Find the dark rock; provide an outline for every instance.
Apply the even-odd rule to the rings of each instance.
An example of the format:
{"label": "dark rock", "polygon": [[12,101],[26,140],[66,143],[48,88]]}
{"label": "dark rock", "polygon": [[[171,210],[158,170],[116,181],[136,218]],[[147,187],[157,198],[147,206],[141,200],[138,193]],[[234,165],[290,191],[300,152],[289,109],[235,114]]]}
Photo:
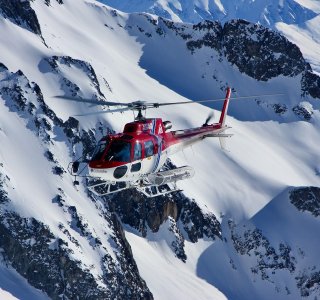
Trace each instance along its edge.
{"label": "dark rock", "polygon": [[63,207],[65,201],[62,197],[61,195],[59,195],[55,196],[52,200],[52,203],[56,203],[61,207]]}
{"label": "dark rock", "polygon": [[302,87],[303,95],[309,94],[314,98],[320,98],[320,77],[317,75],[309,71],[308,71],[304,73],[302,77],[301,82]]}
{"label": "dark rock", "polygon": [[198,239],[206,237],[210,238],[214,240],[216,237],[221,238],[221,226],[215,215],[212,213],[204,213],[195,201],[194,199],[192,200],[180,195],[180,196],[177,202],[180,210],[180,221],[182,222],[184,230],[186,231],[190,240],[194,243],[198,241]]}
{"label": "dark rock", "polygon": [[60,176],[64,174],[65,173],[66,173],[64,169],[62,167],[58,166],[54,166],[53,169],[53,173]]}
{"label": "dark rock", "polygon": [[3,70],[7,71],[8,69],[4,64],[0,62],[0,72],[5,71]]}
{"label": "dark rock", "polygon": [[[213,240],[217,237],[221,238],[221,226],[213,213],[204,213],[194,200],[190,200],[181,193],[176,192],[165,196],[161,196],[149,198],[132,189],[119,192],[109,200],[109,208],[117,214],[123,223],[127,224],[136,229],[145,237],[149,227],[152,232],[157,232],[162,224],[167,221],[169,222],[169,230],[173,235],[173,241],[170,246],[180,260],[185,261],[186,257],[184,250],[184,240],[187,239],[194,243],[198,241],[198,239],[207,237]],[[166,168],[173,168],[170,162],[167,162]],[[182,232],[186,232],[187,236],[183,236]]]}
{"label": "dark rock", "polygon": [[262,231],[257,228],[242,230],[237,228],[233,221],[229,220],[228,223],[231,235],[231,240],[236,251],[240,254],[254,257],[255,261],[255,265],[251,269],[252,274],[260,274],[262,280],[269,280],[268,271],[274,272],[285,269],[292,273],[296,270],[296,260],[292,253],[290,246],[283,243],[279,243],[278,250],[270,244],[269,240],[262,234]]}
{"label": "dark rock", "polygon": [[68,67],[74,67],[84,72],[88,77],[92,84],[95,88],[97,93],[97,98],[105,99],[105,95],[101,92],[100,85],[95,72],[93,68],[90,63],[77,59],[67,56],[53,56],[49,58],[45,58],[40,62],[39,67],[40,71],[44,72],[48,72],[48,65],[52,72],[61,76],[61,89],[67,92],[66,96],[79,97],[80,87],[76,84],[63,76],[61,70],[60,72],[59,63]]}
{"label": "dark rock", "polygon": [[233,20],[224,24],[223,31],[223,44],[225,55],[230,63],[234,64],[238,67],[240,71],[258,80],[265,81],[280,75],[292,77],[301,73],[310,67],[305,61],[299,48],[279,33],[266,28],[257,24],[253,24],[243,20]]}
{"label": "dark rock", "polygon": [[[320,271],[312,272],[309,275],[306,271],[300,275],[296,277],[297,283],[298,288],[300,289],[300,293],[302,297],[308,297],[312,294],[315,293],[313,294],[319,295],[320,291]],[[313,298],[316,299],[317,297]]]}
{"label": "dark rock", "polygon": [[79,121],[73,117],[69,117],[68,120],[63,123],[63,130],[67,137],[70,139],[74,137],[79,128]]}
{"label": "dark rock", "polygon": [[273,106],[272,106],[275,112],[276,113],[280,115],[284,114],[288,109],[286,105],[284,104],[273,104]]}
{"label": "dark rock", "polygon": [[39,22],[37,16],[35,12],[32,8],[29,0],[24,1],[16,0],[0,0],[0,12],[3,16],[11,21],[17,25],[30,31],[38,35],[41,35],[41,30]]}
{"label": "dark rock", "polygon": [[[51,3],[51,0],[45,0],[45,3],[48,7]],[[63,4],[63,0],[57,0],[55,1],[59,4]]]}
{"label": "dark rock", "polygon": [[301,105],[296,105],[298,106],[294,106],[292,109],[295,114],[300,117],[307,121],[310,121],[311,118],[313,113],[308,111],[306,108]]}
{"label": "dark rock", "polygon": [[85,299],[108,299],[108,292],[97,285],[92,275],[88,271],[80,269],[80,263],[69,258],[68,251],[64,242],[60,239],[56,239],[47,227],[43,224],[32,218],[22,218],[18,215],[14,213],[6,213],[0,215],[0,247],[4,250],[3,254],[6,261],[10,263],[23,277],[27,278],[29,283],[33,286],[41,290],[46,292],[51,299],[61,299],[61,294],[68,298],[73,299],[77,297]]}
{"label": "dark rock", "polygon": [[247,21],[238,19],[227,22],[223,26],[218,22],[205,21],[193,26],[193,29],[199,31],[202,36],[196,40],[190,39],[187,43],[187,48],[193,52],[203,47],[208,47],[214,49],[220,53],[220,55],[224,55],[230,63],[236,65],[240,71],[257,80],[266,81],[277,76],[281,75],[293,77],[307,70],[311,69],[309,64],[306,63],[298,47],[290,42],[283,36],[279,33],[266,28],[260,25],[251,23]]}
{"label": "dark rock", "polygon": [[47,150],[44,155],[45,155],[45,156],[49,161],[54,162],[55,162],[54,156],[52,152],[49,150]]}
{"label": "dark rock", "polygon": [[320,188],[318,187],[303,187],[301,188],[297,188],[291,191],[289,197],[292,204],[299,210],[304,212],[305,211],[310,212],[313,216],[317,217],[320,216]]}
{"label": "dark rock", "polygon": [[[106,220],[112,234],[107,233],[105,241],[96,236],[84,216],[80,214],[75,206],[67,207],[64,192],[60,189],[58,194],[50,201],[58,204],[63,214],[67,214],[71,219],[68,229],[62,223],[57,226],[67,242],[54,236],[45,225],[34,219],[23,218],[13,212],[4,212],[1,205],[10,202],[6,194],[0,187],[0,246],[3,250],[5,260],[35,287],[45,292],[53,299],[153,299],[152,295],[143,279],[141,278],[130,247],[125,237],[122,227],[115,214],[111,213],[109,209],[99,207],[94,198],[90,198],[97,206],[97,210]],[[63,123],[45,103],[40,87],[36,84],[31,82],[20,72],[12,73],[2,67],[1,71],[2,79],[0,89],[1,96],[8,107],[27,121],[27,127],[41,135],[45,135],[46,139],[50,139],[50,134],[55,133],[65,141],[72,153],[74,143],[68,143],[68,140],[76,142],[83,151],[88,151],[94,147],[96,140],[96,134],[102,134],[105,128],[99,122],[96,129],[81,132],[81,136],[76,128],[78,124],[77,119],[70,119]],[[82,247],[73,234],[73,230],[79,232],[101,256],[100,266],[103,271],[101,279],[107,288],[101,288],[88,269],[79,262],[70,258],[71,251],[68,243],[74,244],[78,248]],[[43,144],[48,150],[44,153],[50,161],[55,160],[54,155],[48,148],[56,141],[53,139],[49,145],[45,139]],[[57,161],[52,170],[57,174],[61,175],[65,172]],[[104,243],[109,243],[114,250],[113,255],[108,254],[108,250]],[[4,185],[5,180],[0,176],[0,185]],[[111,130],[107,128],[107,133]]]}

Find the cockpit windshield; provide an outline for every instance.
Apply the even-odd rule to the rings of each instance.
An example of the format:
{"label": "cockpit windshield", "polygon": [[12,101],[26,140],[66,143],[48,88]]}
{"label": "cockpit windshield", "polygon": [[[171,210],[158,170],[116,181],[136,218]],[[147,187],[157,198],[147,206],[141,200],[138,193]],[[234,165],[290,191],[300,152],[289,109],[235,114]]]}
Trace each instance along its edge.
{"label": "cockpit windshield", "polygon": [[92,160],[99,160],[101,159],[105,149],[106,149],[106,148],[108,144],[109,143],[105,140],[101,141],[100,141],[98,145],[96,147],[94,151],[92,156]]}
{"label": "cockpit windshield", "polygon": [[104,160],[107,161],[126,162],[130,162],[131,147],[131,143],[121,140],[113,140],[108,150]]}

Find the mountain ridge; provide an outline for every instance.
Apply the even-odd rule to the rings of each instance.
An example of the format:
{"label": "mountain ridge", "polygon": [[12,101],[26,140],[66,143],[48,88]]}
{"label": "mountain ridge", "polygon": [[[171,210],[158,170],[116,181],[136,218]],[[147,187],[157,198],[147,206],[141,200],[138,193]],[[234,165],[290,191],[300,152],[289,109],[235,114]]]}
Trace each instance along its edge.
{"label": "mountain ridge", "polygon": [[[319,245],[307,240],[303,251],[310,260],[305,260],[291,242],[286,243],[289,232],[283,231],[277,243],[265,231],[276,228],[283,216],[252,229],[254,218],[289,186],[297,188],[313,186],[317,188],[320,162],[317,158],[320,120],[319,101],[306,94],[302,98],[302,73],[309,70],[301,54],[295,59],[283,57],[288,63],[284,74],[280,72],[270,79],[258,80],[241,71],[215,43],[214,29],[220,28],[216,23],[204,22],[197,25],[175,23],[145,14],[125,14],[92,1],[37,1],[29,2],[41,27],[41,35],[15,20],[2,16],[0,25],[7,34],[0,37],[3,54],[0,67],[0,131],[1,149],[0,227],[1,267],[14,276],[10,268],[14,268],[33,286],[43,291],[38,298],[53,298],[84,296],[89,291],[91,299],[125,299],[129,295],[138,299],[180,298],[184,296],[223,299],[231,295],[225,280],[213,281],[217,275],[213,261],[223,257],[220,269],[239,279],[236,288],[245,290],[247,298],[254,295],[283,299],[287,297],[305,295],[311,299],[318,292],[319,280],[308,268],[319,267],[312,254]],[[168,167],[190,164],[197,170],[194,178],[178,185],[184,192],[150,201],[132,190],[112,197],[99,198],[87,193],[85,178],[75,187],[66,169],[70,161],[90,151],[101,137],[110,132],[122,130],[124,124],[133,119],[129,114],[77,118],[73,115],[97,110],[81,103],[73,103],[53,97],[59,95],[110,99],[114,101],[130,101],[138,99],[155,99],[160,102],[185,101],[189,86],[205,96],[221,97],[228,83],[234,87],[234,95],[260,94],[281,87],[285,92],[285,97],[261,98],[250,102],[232,103],[227,121],[235,134],[230,142],[230,152],[221,152],[217,142],[208,140],[173,157]],[[212,109],[198,104],[149,112],[147,116],[154,115],[171,120],[177,129],[201,125]],[[247,41],[254,44],[269,31],[260,26],[238,21],[245,30]],[[265,259],[278,257],[285,267],[272,269],[272,259],[265,269],[256,269],[260,254]],[[250,246],[262,241],[275,249],[271,256],[262,248],[240,250],[238,241]],[[181,93],[174,87],[174,77],[159,67],[177,72]],[[0,276],[0,287],[14,296],[20,294],[3,283]],[[294,203],[300,203],[309,193],[303,189]],[[292,252],[296,260],[292,272],[292,258],[286,263],[286,256]],[[282,284],[283,277],[289,283],[290,295]],[[243,223],[251,231],[247,235],[242,228]],[[320,201],[316,196],[308,209]],[[290,202],[285,202],[285,209],[294,207]],[[258,60],[266,53],[257,51]],[[317,232],[316,225],[310,228],[310,232]],[[236,238],[228,238],[232,229]],[[252,241],[252,231],[259,239]],[[286,55],[285,50],[273,59]],[[285,45],[294,48],[285,38]],[[207,268],[196,266],[205,262]],[[299,281],[294,277],[302,271]],[[318,90],[317,80],[311,81]],[[190,50],[186,44],[194,41]],[[80,278],[81,282],[74,284],[75,278]],[[206,40],[206,32],[213,37]]]}

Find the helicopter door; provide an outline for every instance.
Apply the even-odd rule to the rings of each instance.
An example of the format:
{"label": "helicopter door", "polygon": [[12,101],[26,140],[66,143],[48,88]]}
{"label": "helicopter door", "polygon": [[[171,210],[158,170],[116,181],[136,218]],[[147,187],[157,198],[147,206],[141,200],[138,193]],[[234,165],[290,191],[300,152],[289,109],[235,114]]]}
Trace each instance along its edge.
{"label": "helicopter door", "polygon": [[137,141],[134,145],[133,161],[131,165],[131,173],[135,173],[141,171],[142,165],[142,144],[138,142]]}
{"label": "helicopter door", "polygon": [[144,142],[144,158],[142,164],[142,173],[147,174],[152,172],[153,171],[156,160],[154,153],[155,145],[154,147],[154,142],[151,140]]}

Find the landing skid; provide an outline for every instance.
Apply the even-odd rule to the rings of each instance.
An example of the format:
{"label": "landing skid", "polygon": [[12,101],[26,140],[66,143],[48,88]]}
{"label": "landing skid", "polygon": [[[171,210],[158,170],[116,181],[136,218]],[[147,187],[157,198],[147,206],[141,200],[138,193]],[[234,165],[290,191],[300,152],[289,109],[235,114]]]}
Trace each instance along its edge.
{"label": "landing skid", "polygon": [[116,182],[118,183],[113,182],[103,181],[99,181],[99,183],[95,183],[89,186],[87,186],[89,191],[98,196],[103,196],[119,192],[120,191],[132,188],[134,187],[131,184],[130,186],[130,182]]}
{"label": "landing skid", "polygon": [[193,168],[189,167],[182,167],[174,169],[160,172],[154,174],[150,174],[142,179],[138,181],[134,182],[111,182],[99,180],[88,186],[89,191],[93,193],[98,196],[104,196],[119,192],[123,190],[129,189],[133,188],[150,198],[168,194],[182,190],[177,188],[176,182],[184,179],[191,178],[194,174]]}
{"label": "landing skid", "polygon": [[98,196],[104,196],[109,195],[128,189],[135,189],[143,194],[148,197],[151,198],[172,193],[177,191],[181,191],[177,187],[175,182],[167,184],[159,185],[141,185],[140,183],[134,184],[127,182],[113,183],[104,181],[90,186],[88,186],[89,191]]}
{"label": "landing skid", "polygon": [[150,198],[161,196],[175,192],[181,191],[182,190],[178,189],[176,183],[174,182],[175,183],[161,185],[159,186],[155,185],[141,188],[140,187],[136,188],[138,191],[142,193],[146,196]]}

